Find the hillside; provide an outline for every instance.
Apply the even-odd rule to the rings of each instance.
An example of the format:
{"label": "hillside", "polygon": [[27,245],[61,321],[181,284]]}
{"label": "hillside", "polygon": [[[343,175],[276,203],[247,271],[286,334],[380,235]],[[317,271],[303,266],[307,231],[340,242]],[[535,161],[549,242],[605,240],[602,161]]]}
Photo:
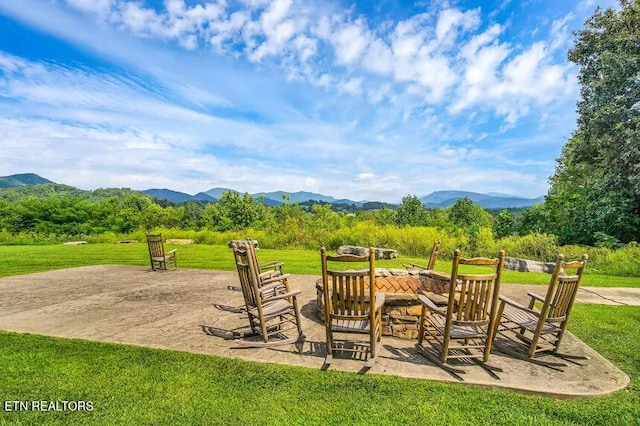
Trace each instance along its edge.
{"label": "hillside", "polygon": [[[85,191],[69,186],[55,183],[32,173],[26,173],[0,177],[0,198],[8,200],[20,198],[31,195],[41,198],[56,194],[66,194],[93,200],[106,198],[114,196],[118,197],[133,192],[142,192],[148,196],[169,201],[175,203],[181,203],[189,201],[217,202],[224,193],[230,191],[239,192],[229,188],[216,187],[193,195],[169,189],[149,189],[142,191],[135,191],[128,189],[99,189],[92,191]],[[526,198],[497,193],[486,194],[467,191],[437,191],[420,198],[424,205],[430,208],[445,208],[451,206],[460,198],[467,197],[477,204],[486,209],[521,208],[530,206],[544,201],[544,196],[533,198]],[[281,191],[250,193],[254,199],[263,201],[265,205],[272,206],[282,205],[286,193],[286,203],[297,203],[318,202],[361,207],[365,204],[370,206],[378,203],[369,201],[355,201],[348,199],[337,199],[333,197],[317,193],[302,191],[290,193]],[[393,204],[381,203],[381,205],[393,206]]]}
{"label": "hillside", "polygon": [[48,184],[55,183],[38,175],[33,173],[26,173],[24,174],[16,174],[8,176],[0,177],[0,188],[9,188],[26,186],[33,185]]}
{"label": "hillside", "polygon": [[458,199],[467,197],[477,204],[487,209],[512,208],[528,207],[541,202],[544,200],[544,195],[533,199],[519,197],[496,193],[486,194],[464,191],[437,191],[419,199],[428,207],[431,208],[435,207],[444,208],[448,207],[454,204]]}
{"label": "hillside", "polygon": [[216,202],[218,198],[215,198],[205,193],[199,193],[193,196],[186,193],[171,190],[167,189],[148,189],[148,190],[141,191],[150,197],[154,197],[160,199],[164,199],[176,203],[181,203],[189,201],[195,201]]}

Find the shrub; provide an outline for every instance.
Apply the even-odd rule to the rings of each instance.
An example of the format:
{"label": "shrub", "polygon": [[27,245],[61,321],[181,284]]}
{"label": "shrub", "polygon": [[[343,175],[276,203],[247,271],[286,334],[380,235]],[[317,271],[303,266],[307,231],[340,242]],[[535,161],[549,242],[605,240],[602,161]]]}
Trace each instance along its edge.
{"label": "shrub", "polygon": [[604,275],[627,276],[633,276],[640,277],[640,247],[636,242],[632,242],[622,248],[617,250],[611,250],[606,256],[604,264],[600,266],[600,270]]}
{"label": "shrub", "polygon": [[557,237],[553,235],[545,234],[536,233],[523,236],[512,236],[500,239],[497,243],[498,248],[506,250],[507,256],[549,262],[551,262],[555,260],[559,251]]}

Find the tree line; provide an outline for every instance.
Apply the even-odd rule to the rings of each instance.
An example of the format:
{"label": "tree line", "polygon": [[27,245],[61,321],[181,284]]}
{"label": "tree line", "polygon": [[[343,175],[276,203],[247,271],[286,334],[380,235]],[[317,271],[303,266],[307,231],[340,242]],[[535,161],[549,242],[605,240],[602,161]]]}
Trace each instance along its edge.
{"label": "tree line", "polygon": [[577,127],[562,150],[554,175],[550,177],[551,187],[543,203],[515,212],[504,210],[490,214],[467,198],[460,199],[448,209],[426,208],[415,195],[406,195],[399,206],[373,205],[371,210],[358,210],[351,206],[335,206],[312,202],[303,205],[286,203],[280,206],[266,206],[249,195],[227,192],[214,204],[191,202],[176,204],[154,200],[143,194],[126,189],[108,189],[86,191],[55,184],[0,190],[0,230],[10,233],[30,233],[79,235],[105,232],[126,233],[157,228],[202,229],[217,231],[236,231],[248,228],[290,233],[292,240],[304,241],[306,234],[313,233],[316,237],[367,222],[377,226],[410,227],[432,227],[466,235],[472,243],[482,238],[483,233],[491,232],[493,238],[504,238],[515,235],[553,235],[560,244],[603,245],[612,248],[640,240],[640,0],[620,0],[620,9],[598,9],[586,22],[583,30],[574,33],[574,46],[568,53],[569,60],[578,66],[581,91]]}

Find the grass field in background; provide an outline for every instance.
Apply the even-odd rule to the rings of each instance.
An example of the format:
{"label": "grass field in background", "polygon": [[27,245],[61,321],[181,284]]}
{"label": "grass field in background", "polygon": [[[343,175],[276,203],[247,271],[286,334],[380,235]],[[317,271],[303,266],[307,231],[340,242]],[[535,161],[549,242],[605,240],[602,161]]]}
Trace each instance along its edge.
{"label": "grass field in background", "polygon": [[[0,246],[0,277],[72,267],[106,264],[116,264],[145,266],[149,265],[147,246],[143,243],[136,244],[90,244],[73,246],[47,245]],[[232,252],[226,245],[166,245],[167,250],[178,249],[178,266],[184,268],[222,270],[233,271],[235,267]],[[320,275],[320,251],[304,250],[281,250],[259,249],[258,256],[261,262],[276,260],[284,261],[286,273]],[[620,277],[591,274],[587,265],[587,272],[583,280],[584,286],[611,287],[640,287],[640,277]],[[550,276],[546,274],[512,272],[504,271],[503,283],[532,284],[548,284]],[[402,268],[402,263],[413,263],[426,264],[427,259],[423,258],[408,257],[400,255],[398,259],[377,261],[377,267],[392,268]],[[451,261],[437,261],[436,270],[450,272]]]}

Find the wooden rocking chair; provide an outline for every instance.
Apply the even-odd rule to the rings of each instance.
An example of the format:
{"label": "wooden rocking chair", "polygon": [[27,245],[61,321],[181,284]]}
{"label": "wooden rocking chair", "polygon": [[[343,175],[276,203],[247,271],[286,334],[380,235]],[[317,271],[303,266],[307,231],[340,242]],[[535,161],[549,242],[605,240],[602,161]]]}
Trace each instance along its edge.
{"label": "wooden rocking chair", "polygon": [[[326,335],[326,345],[327,355],[324,362],[327,367],[331,364],[334,351],[363,352],[363,347],[358,345],[338,344],[334,333],[354,333],[365,334],[369,336],[368,342],[369,356],[365,364],[365,370],[372,367],[378,354],[382,333],[382,309],[386,296],[382,293],[376,293],[375,276],[375,249],[370,247],[368,256],[342,255],[331,256],[327,255],[326,248],[321,247],[321,256]],[[337,271],[328,269],[328,262],[368,262],[367,269],[359,270]]]}
{"label": "wooden rocking chair", "polygon": [[[455,374],[466,372],[447,364],[449,359],[470,359],[479,363],[487,363],[493,338],[495,316],[505,256],[503,249],[495,259],[481,258],[461,258],[460,250],[455,250],[450,280],[446,312],[439,307],[424,294],[419,294],[418,299],[422,305],[417,347],[420,353],[447,371]],[[459,265],[490,266],[495,271],[490,274],[463,274],[458,271]],[[487,370],[501,371],[500,369],[481,364]],[[433,356],[430,348],[439,353],[439,359]],[[432,348],[424,347],[426,341]]]}
{"label": "wooden rocking chair", "polygon": [[[265,347],[285,345],[298,343],[304,339],[297,299],[298,291],[292,292],[289,287],[288,280],[289,274],[281,274],[271,277],[260,277],[254,245],[249,239],[245,244],[234,245],[233,249],[249,322],[253,335],[262,335],[263,342],[250,341],[239,339],[235,341],[245,347]],[[294,337],[287,337],[285,333],[295,328],[298,334]]]}
{"label": "wooden rocking chair", "polygon": [[162,234],[146,234],[146,235],[150,259],[151,267],[152,270],[168,270],[167,264],[171,265],[171,269],[177,268],[177,249],[165,252],[163,241]]}
{"label": "wooden rocking chair", "polygon": [[[565,262],[563,255],[559,253],[545,298],[533,293],[528,293],[530,301],[527,307],[504,296],[500,296],[500,305],[497,313],[499,321],[495,323],[495,336],[500,335],[506,337],[515,336],[518,340],[507,339],[508,345],[495,345],[498,350],[528,361],[556,369],[567,366],[567,363],[542,360],[534,358],[537,354],[546,353],[566,360],[583,359],[590,359],[586,356],[565,354],[558,352],[586,265],[587,257],[585,253],[580,261]],[[576,273],[572,275],[566,275],[566,269],[575,269]],[[542,303],[540,308],[536,309],[536,302]],[[504,309],[508,305],[510,309]]]}

